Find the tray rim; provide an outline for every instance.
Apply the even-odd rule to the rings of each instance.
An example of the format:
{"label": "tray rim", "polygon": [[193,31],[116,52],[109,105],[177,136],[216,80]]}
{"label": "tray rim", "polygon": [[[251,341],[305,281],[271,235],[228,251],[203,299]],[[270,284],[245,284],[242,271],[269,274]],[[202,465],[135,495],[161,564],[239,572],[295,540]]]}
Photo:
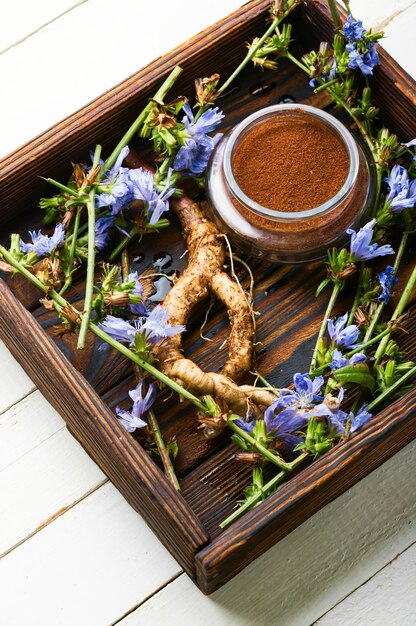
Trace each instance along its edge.
{"label": "tray rim", "polygon": [[[295,489],[297,476],[255,509],[249,512],[210,544],[209,535],[183,498],[173,489],[160,470],[137,443],[118,423],[110,410],[80,373],[76,370],[33,317],[13,295],[5,283],[0,280],[0,336],[51,403],[66,420],[69,429],[97,463],[96,450],[87,446],[80,430],[80,419],[73,415],[75,407],[62,406],[57,395],[61,388],[50,386],[32,362],[33,354],[53,357],[65,367],[62,382],[90,425],[94,427],[104,456],[121,449],[130,456],[136,455],[142,467],[129,467],[128,471],[140,491],[147,508],[140,511],[157,535],[191,577],[197,577],[197,583],[206,594],[211,592],[252,561],[252,555],[229,575],[218,576],[216,568],[229,566],[241,547],[241,535],[247,526],[256,525],[256,533],[264,528],[270,520],[275,521],[280,515],[278,510],[272,510],[285,493]],[[0,180],[14,180],[17,171],[26,169],[29,152],[34,160],[58,142],[77,135],[82,121],[93,105],[99,105],[92,118],[88,117],[89,124],[100,118],[106,111],[118,109],[119,99],[128,85],[132,93],[137,92],[167,72],[177,63],[189,57],[189,47],[195,43],[201,48],[209,41],[217,41],[218,37],[228,31],[226,25],[236,29],[247,19],[263,14],[269,5],[269,0],[253,0],[230,15],[189,40],[171,52],[150,64],[78,111],[52,127],[0,161]],[[354,442],[354,449],[386,424],[391,412],[416,398],[414,390],[393,403],[373,419],[371,423],[346,443]],[[409,101],[408,87],[415,82],[385,51],[381,50],[381,59],[386,72],[392,71],[392,82],[399,76],[401,81],[395,83],[395,87],[405,99]],[[76,384],[86,393],[105,424],[113,423],[110,431],[103,433],[96,428],[97,416],[76,392]],[[309,8],[312,23],[315,15],[325,18],[324,31],[328,26],[329,12],[321,0],[315,0]],[[378,464],[364,468],[363,477],[416,437],[416,433],[399,442],[397,449],[390,449]],[[324,465],[340,453],[339,445],[298,475],[314,472],[319,464]],[[163,516],[179,545],[172,545],[172,535],[167,535],[155,520],[155,510]],[[346,485],[313,511],[308,510],[305,519],[352,485]],[[122,489],[123,496],[137,509],[136,498]],[[402,417],[401,423],[407,424],[416,412],[411,410]],[[270,544],[256,551],[256,557],[268,548]],[[128,462],[119,458],[120,466],[128,467]],[[188,529],[188,544],[181,532]],[[183,526],[179,521],[182,515],[188,525]],[[115,479],[117,471],[115,467],[111,480]],[[149,483],[149,475],[158,482]],[[32,333],[28,342],[27,327]],[[142,472],[141,468],[146,468],[147,476]],[[108,475],[109,470],[107,464],[105,470]],[[178,512],[179,518],[172,514]]]}

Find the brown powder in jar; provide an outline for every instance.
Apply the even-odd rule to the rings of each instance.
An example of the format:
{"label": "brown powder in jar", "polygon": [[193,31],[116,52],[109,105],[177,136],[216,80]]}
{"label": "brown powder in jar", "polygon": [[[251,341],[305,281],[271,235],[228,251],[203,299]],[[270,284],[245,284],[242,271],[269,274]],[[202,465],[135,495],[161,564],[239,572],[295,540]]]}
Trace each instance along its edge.
{"label": "brown powder in jar", "polygon": [[235,147],[232,158],[232,167],[235,180],[244,193],[262,206],[276,211],[293,212],[307,210],[319,206],[336,195],[343,185],[347,177],[349,169],[349,159],[346,149],[334,132],[324,124],[307,117],[287,120],[283,115],[275,118],[268,118],[247,132]]}

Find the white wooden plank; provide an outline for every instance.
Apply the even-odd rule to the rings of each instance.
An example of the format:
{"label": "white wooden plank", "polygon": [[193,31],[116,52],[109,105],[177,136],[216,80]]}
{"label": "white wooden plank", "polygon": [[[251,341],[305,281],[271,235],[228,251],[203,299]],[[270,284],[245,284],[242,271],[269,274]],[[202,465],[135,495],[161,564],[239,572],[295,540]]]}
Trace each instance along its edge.
{"label": "white wooden plank", "polygon": [[[169,585],[171,595],[162,592],[124,621],[140,619],[130,624],[222,624],[275,624],[277,619],[286,626],[292,623],[310,624],[309,615],[315,619],[415,539],[414,518],[400,485],[404,475],[414,474],[415,465],[407,462],[402,453],[396,456],[397,469],[391,482],[384,483],[386,491],[367,488],[353,498],[352,508],[342,499],[342,515],[332,512],[339,500],[292,534],[293,542],[286,538],[286,552],[274,549],[245,572],[212,598],[204,598],[184,576],[178,579],[177,586]],[[167,554],[137,516],[115,492],[116,504],[102,505],[100,489],[0,561],[1,588],[14,590],[0,605],[0,624],[89,624],[109,624],[139,603],[179,571],[170,561],[172,570],[163,566]],[[169,15],[169,28],[159,29],[160,18],[165,9],[165,0],[158,3],[158,32],[163,32],[162,38],[149,27],[150,10],[141,22],[153,37],[131,39],[132,23],[113,27],[114,5],[105,0],[96,9],[89,32],[78,22],[76,31],[89,41],[103,32],[102,42],[112,41],[114,55],[104,44],[106,59],[99,77],[77,73],[70,66],[68,53],[63,55],[63,68],[69,69],[76,88],[62,88],[62,74],[53,73],[60,62],[59,55],[67,42],[73,59],[80,61],[74,51],[74,33],[61,30],[59,36],[52,25],[17,48],[27,44],[26,54],[21,57],[7,53],[0,57],[0,72],[6,79],[15,71],[22,84],[6,103],[2,103],[6,132],[1,129],[4,153],[16,147],[135,70],[157,54],[153,47],[176,33],[177,43],[217,18],[210,19],[211,2],[195,17],[192,7]],[[362,11],[353,11],[368,24],[384,19],[395,4],[386,0],[360,0]],[[408,50],[409,38],[402,38],[399,33],[397,44],[408,61],[413,57]],[[377,501],[391,507],[391,520],[373,511]],[[45,57],[50,61],[50,74],[46,80],[39,77],[40,69],[44,73]],[[148,56],[140,63],[138,49],[144,40]],[[371,3],[374,11],[382,11],[381,17],[372,18],[366,11]],[[4,393],[3,384],[9,361],[2,371],[0,402]],[[389,597],[375,596],[383,608],[389,603]],[[181,23],[192,19],[192,25],[185,35]],[[132,69],[124,70],[124,63],[130,67],[132,51],[137,65]],[[97,85],[108,78],[105,72],[113,77],[103,88]],[[222,10],[223,14],[234,9],[230,1]],[[21,377],[9,376],[17,388]],[[118,2],[117,11],[125,10],[126,2]],[[86,64],[85,47],[76,45],[83,50],[82,67]],[[397,493],[397,502],[391,506],[391,493]],[[86,506],[89,510],[84,519],[78,518]],[[25,63],[28,68],[27,73],[18,75]],[[15,118],[6,117],[17,106]],[[55,458],[51,472],[62,460]],[[17,126],[10,131],[10,118]],[[374,607],[373,600],[369,597],[368,608]],[[8,55],[10,59],[2,65],[2,59]],[[296,604],[303,598],[302,603],[298,612]],[[384,476],[376,473],[383,485]],[[290,582],[281,585],[287,575]],[[28,116],[28,93],[31,111]],[[362,530],[369,519],[366,533]],[[310,614],[305,606],[310,601]],[[121,41],[125,47],[120,54]],[[249,606],[250,600],[257,613]],[[67,98],[71,105],[65,108]]]}
{"label": "white wooden plank", "polygon": [[406,624],[414,624],[416,620],[416,544],[414,544],[395,559],[341,603],[316,622],[316,626],[354,626],[358,624],[384,626],[402,626]]}
{"label": "white wooden plank", "polygon": [[42,396],[38,390],[34,392],[2,414],[0,416],[0,472],[49,438],[59,430],[65,427],[64,421],[53,409]]}
{"label": "white wooden plank", "polygon": [[408,10],[402,13],[389,23],[385,30],[386,38],[383,44],[388,51],[403,68],[413,76],[416,76],[416,61],[414,32],[416,21],[416,2]]}
{"label": "white wooden plank", "polygon": [[0,451],[11,450],[4,455],[9,462],[0,473],[0,518],[2,522],[2,530],[0,534],[0,554],[9,550],[39,528],[47,524],[51,518],[64,511],[105,480],[105,476],[94,462],[90,459],[64,426],[64,422],[37,391],[4,414],[6,427],[3,433]]}
{"label": "white wooden plank", "polygon": [[363,20],[363,26],[368,27],[378,25],[383,26],[384,23],[388,22],[391,17],[396,15],[403,11],[413,4],[415,0],[351,0],[350,4],[351,10],[355,18]]}
{"label": "white wooden plank", "polygon": [[[9,85],[2,98],[2,115],[0,119],[1,152],[3,156],[73,112],[131,74],[154,58],[162,54],[242,4],[242,0],[228,0],[226,7],[221,0],[213,0],[200,11],[194,11],[191,6],[178,8],[176,4],[165,0],[158,3],[157,13],[144,10],[143,5],[133,0],[119,0],[116,12],[112,0],[89,0],[55,21],[20,44],[0,56],[0,73],[4,84]],[[375,0],[371,2],[356,0],[352,5],[357,16],[363,18],[368,25],[379,21],[409,5],[412,0]],[[99,71],[88,69],[88,53],[79,41],[97,42],[98,57],[103,59]],[[111,48],[105,43],[111,41]]]}
{"label": "white wooden plank", "polygon": [[[146,626],[153,623],[162,626],[191,626],[195,624],[221,626],[225,624],[243,626],[280,624],[286,626],[308,626],[382,567],[416,539],[416,501],[408,495],[416,492],[416,441],[342,496],[315,515],[210,597],[203,596],[185,576],[181,576],[121,621],[120,626]],[[389,604],[386,597],[382,605]]]}
{"label": "white wooden plank", "polygon": [[9,47],[18,43],[39,29],[80,3],[87,0],[78,0],[78,2],[71,0],[38,0],[34,2],[31,0],[21,0],[18,2],[13,2],[3,3],[2,10],[2,19],[0,23],[0,54]]}
{"label": "white wooden plank", "polygon": [[225,7],[223,0],[212,0],[201,10],[196,10],[196,5],[188,4],[180,8],[177,3],[164,0],[153,6],[134,0],[119,0],[116,4],[111,0],[90,0],[63,16],[16,47],[11,49],[0,56],[0,73],[3,83],[9,87],[2,94],[2,114],[0,118],[1,156],[8,153],[87,103],[136,71],[156,57],[166,52],[241,5],[243,0],[228,0]]}
{"label": "white wooden plank", "polygon": [[0,341],[0,370],[1,374],[0,381],[0,413],[6,410],[16,402],[29,393],[34,390],[35,386],[20,366],[7,349],[2,341]]}
{"label": "white wooden plank", "polygon": [[132,606],[140,602],[181,570],[141,519],[128,505],[112,485],[108,483],[11,553],[0,560],[0,587],[3,591],[0,606],[0,623],[9,626],[103,626],[112,623]]}

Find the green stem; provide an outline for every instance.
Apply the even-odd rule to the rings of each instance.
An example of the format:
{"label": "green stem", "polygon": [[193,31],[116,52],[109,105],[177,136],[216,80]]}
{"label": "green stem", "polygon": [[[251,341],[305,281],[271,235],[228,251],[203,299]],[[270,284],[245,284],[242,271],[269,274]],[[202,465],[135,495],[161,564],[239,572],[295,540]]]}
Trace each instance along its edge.
{"label": "green stem", "polygon": [[288,51],[287,50],[286,56],[289,60],[297,66],[304,72],[308,74],[309,74],[309,70],[308,70],[307,66],[302,63]]}
{"label": "green stem", "polygon": [[319,332],[313,353],[310,367],[309,372],[312,375],[314,372],[318,355],[319,345],[321,341],[325,334],[328,320],[331,314],[338,296],[341,290],[341,286],[339,282],[335,282],[333,288],[332,294],[327,306],[325,313]]}
{"label": "green stem", "polygon": [[[404,290],[393,314],[390,321],[395,321],[402,314],[410,296],[416,283],[416,265],[415,265]],[[379,345],[375,355],[375,364],[377,365],[381,359],[383,355],[388,342],[390,337],[391,329],[389,329],[390,332],[383,338]]]}
{"label": "green stem", "polygon": [[[252,508],[260,501],[270,494],[274,489],[289,473],[285,471],[281,471],[267,483],[264,486],[261,491],[250,498],[220,524],[220,528],[225,528],[228,526],[241,516],[248,510]],[[305,460],[309,457],[309,453],[303,453],[292,462],[292,469],[296,468]]]}
{"label": "green stem", "polygon": [[203,411],[206,412],[207,406],[191,393],[164,374],[152,365],[142,359],[135,353],[125,346],[111,337],[91,321],[88,326],[93,333],[118,351],[161,382],[183,397],[191,401],[196,406]]}
{"label": "green stem", "polygon": [[79,197],[81,201],[81,197],[76,189],[72,189],[51,178],[44,178],[45,181],[55,186],[67,194],[74,197]]}
{"label": "green stem", "polygon": [[114,261],[119,255],[127,246],[133,237],[140,233],[139,232],[136,228],[133,227],[133,228],[130,232],[129,236],[124,237],[108,257],[108,259],[110,263]]}
{"label": "green stem", "polygon": [[[102,179],[108,169],[112,167],[116,161],[121,151],[131,140],[139,130],[153,107],[153,103],[149,102],[124,135],[105,162],[99,175],[98,180]],[[177,79],[183,71],[181,67],[177,66],[170,73],[154,96],[154,100],[162,101]]]}
{"label": "green stem", "polygon": [[[372,320],[368,328],[364,338],[364,342],[367,342],[371,337],[377,324],[385,305],[384,302],[380,302],[376,310]],[[403,233],[399,248],[396,255],[394,266],[394,274],[396,275],[398,271],[402,258],[406,248],[408,237],[408,232]]]}
{"label": "green stem", "polygon": [[327,89],[333,85],[338,82],[338,78],[335,78],[318,86],[318,87],[314,89],[314,93],[317,94]]}
{"label": "green stem", "polygon": [[[78,232],[78,236],[88,229],[88,222],[85,223],[79,226]],[[108,215],[108,210],[106,209],[100,213],[96,211],[96,221],[101,218]],[[73,239],[73,233],[72,233],[66,237],[66,241],[67,243],[71,243]],[[78,240],[79,244],[81,240],[84,238],[82,238]],[[87,240],[87,236],[86,235],[85,240],[86,241]],[[88,196],[85,197],[88,199]]]}
{"label": "green stem", "polygon": [[[168,377],[153,366],[142,359],[128,348],[114,339],[104,331],[90,321],[89,328],[93,333],[147,372],[174,391],[190,401],[201,410],[207,412],[207,405],[199,400],[198,398]],[[55,303],[61,307],[70,308],[75,314],[79,312],[59,294],[53,290],[49,291],[47,287],[35,276],[15,259],[4,247],[0,245],[0,255],[30,282],[39,289],[50,297]]]}
{"label": "green stem", "polygon": [[280,392],[269,383],[266,378],[265,378],[257,371],[254,372],[254,374],[265,386],[268,389],[275,395],[280,398]]}
{"label": "green stem", "polygon": [[93,188],[89,194],[89,198],[87,206],[88,214],[88,249],[87,270],[85,290],[84,310],[82,315],[78,339],[77,345],[77,349],[84,349],[92,307],[93,299],[94,280],[95,260],[95,192]]}
{"label": "green stem", "polygon": [[175,473],[174,468],[157,421],[153,411],[149,409],[148,416],[148,421],[154,437],[154,440],[157,446],[163,465],[166,477],[168,478],[176,490],[180,492],[181,488]]}
{"label": "green stem", "polygon": [[292,463],[288,463],[283,460],[280,456],[268,449],[255,439],[248,433],[242,429],[237,426],[234,421],[234,419],[239,417],[235,415],[231,415],[227,422],[227,426],[232,430],[255,448],[268,460],[279,468],[288,472],[292,472]]}
{"label": "green stem", "polygon": [[340,98],[335,94],[332,89],[329,89],[328,92],[336,103],[345,110],[348,114],[353,120],[357,127],[360,131],[372,154],[374,159],[375,152],[375,148],[372,140],[365,127],[361,121],[354,114],[349,106]]}
{"label": "green stem", "polygon": [[[373,204],[373,211],[370,217],[374,217],[376,213],[378,208],[381,191],[382,181],[383,169],[375,159],[376,171],[376,187],[375,196]],[[373,156],[376,160],[376,156],[373,149]]]}
{"label": "green stem", "polygon": [[396,391],[408,380],[414,375],[416,374],[416,366],[411,369],[399,379],[390,387],[374,400],[367,406],[366,410],[370,412],[372,410],[378,405],[382,403],[392,394]]}
{"label": "green stem", "polygon": [[70,246],[68,262],[68,266],[65,275],[66,279],[64,284],[59,293],[62,296],[72,283],[73,266],[73,262],[75,254],[77,242],[77,238],[79,229],[82,207],[78,207],[75,216],[73,229],[72,236],[73,234],[72,240]]}
{"label": "green stem", "polygon": [[339,28],[341,25],[341,21],[339,13],[336,4],[336,0],[328,0],[328,4],[334,24],[334,28]]}
{"label": "green stem", "polygon": [[373,338],[360,345],[360,346],[353,350],[349,352],[345,355],[347,358],[351,358],[354,355],[378,343],[381,339],[389,334],[390,334],[391,330],[390,328],[386,328],[386,329]]}
{"label": "green stem", "polygon": [[349,325],[353,323],[355,313],[358,308],[361,296],[363,277],[364,264],[362,263],[361,263],[359,279],[359,281],[356,292],[352,307],[351,308],[347,323],[347,325]]}
{"label": "green stem", "polygon": [[263,44],[266,40],[273,32],[278,25],[286,18],[290,11],[286,11],[283,15],[274,19],[271,25],[253,48],[252,47],[246,56],[240,64],[218,90],[217,92],[217,96],[224,92],[230,85],[237,76],[245,67],[255,55],[258,50]]}

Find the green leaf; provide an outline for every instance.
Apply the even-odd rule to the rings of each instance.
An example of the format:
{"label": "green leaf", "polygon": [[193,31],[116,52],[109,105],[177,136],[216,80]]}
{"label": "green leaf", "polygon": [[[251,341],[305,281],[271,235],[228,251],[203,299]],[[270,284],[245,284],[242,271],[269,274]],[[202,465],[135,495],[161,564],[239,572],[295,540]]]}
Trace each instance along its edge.
{"label": "green leaf", "polygon": [[315,297],[318,297],[320,294],[331,281],[331,279],[329,278],[327,278],[323,280],[318,287],[315,293]]}
{"label": "green leaf", "polygon": [[334,371],[332,375],[335,380],[342,385],[350,383],[357,384],[363,387],[365,387],[373,391],[375,386],[375,380],[369,369],[368,365],[364,363],[359,363],[347,366]]}

